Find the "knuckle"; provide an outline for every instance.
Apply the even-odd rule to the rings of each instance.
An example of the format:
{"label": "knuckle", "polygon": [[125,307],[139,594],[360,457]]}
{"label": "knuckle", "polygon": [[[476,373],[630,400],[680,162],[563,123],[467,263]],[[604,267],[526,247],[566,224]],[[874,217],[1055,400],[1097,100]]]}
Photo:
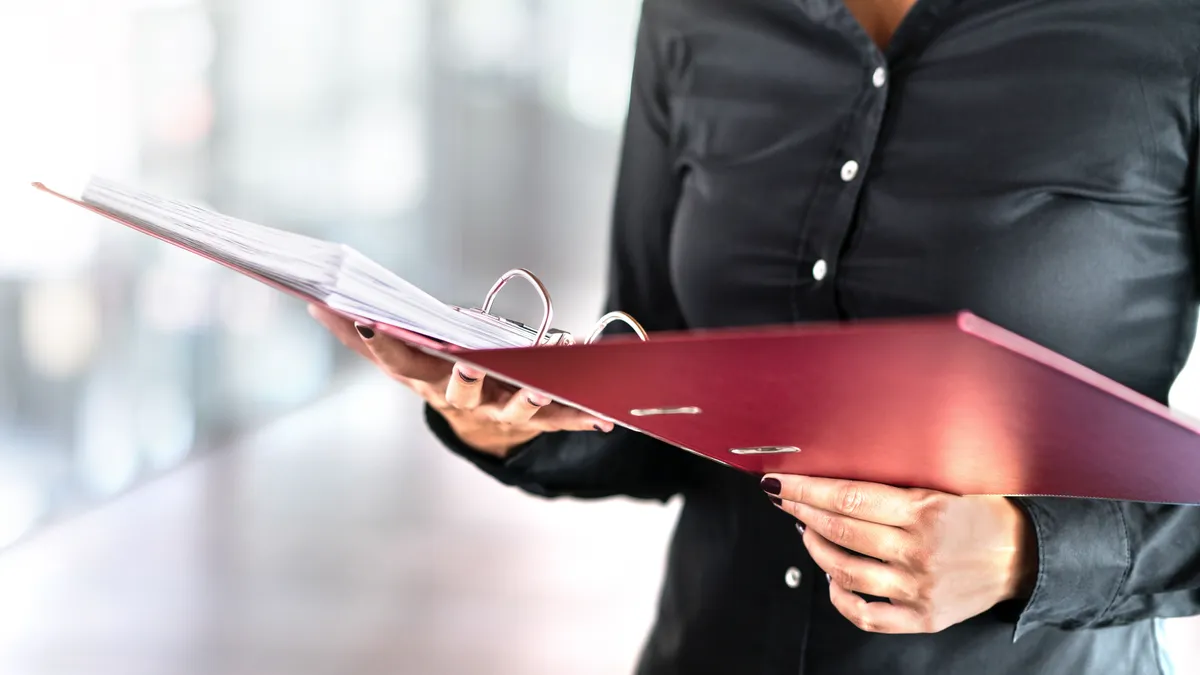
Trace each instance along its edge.
{"label": "knuckle", "polygon": [[854,484],[847,484],[838,489],[837,503],[840,510],[846,514],[853,514],[857,512],[861,509],[864,498],[861,488]]}
{"label": "knuckle", "polygon": [[910,592],[912,601],[922,607],[928,607],[932,605],[935,594],[935,585],[931,579],[922,577],[918,577],[911,582],[910,587]]}
{"label": "knuckle", "polygon": [[939,528],[945,517],[949,505],[947,500],[941,495],[933,494],[920,499],[916,506],[916,521],[919,526],[927,530],[935,530]]}
{"label": "knuckle", "polygon": [[480,404],[479,398],[476,396],[472,396],[467,392],[455,391],[453,395],[456,406],[464,410],[474,410],[478,408]]}
{"label": "knuckle", "polygon": [[799,503],[808,503],[807,501],[808,493],[803,481],[791,488],[792,494],[788,501]]}
{"label": "knuckle", "polygon": [[821,517],[821,530],[827,535],[827,539],[832,542],[840,545],[848,543],[850,537],[849,532],[849,528],[844,519],[831,514],[826,514]]}
{"label": "knuckle", "polygon": [[850,620],[856,627],[865,632],[877,632],[877,628],[875,622],[868,616],[866,612],[860,611],[854,613]]}
{"label": "knuckle", "polygon": [[858,580],[855,574],[842,565],[836,565],[827,571],[832,581],[842,588],[849,589],[856,588]]}
{"label": "knuckle", "polygon": [[917,572],[922,573],[927,573],[932,571],[936,564],[936,554],[932,547],[918,543],[907,546],[902,552],[900,558],[908,567]]}
{"label": "knuckle", "polygon": [[470,412],[475,410],[479,407],[477,402],[464,397],[459,396],[452,399],[447,398],[447,402],[455,408],[459,410]]}

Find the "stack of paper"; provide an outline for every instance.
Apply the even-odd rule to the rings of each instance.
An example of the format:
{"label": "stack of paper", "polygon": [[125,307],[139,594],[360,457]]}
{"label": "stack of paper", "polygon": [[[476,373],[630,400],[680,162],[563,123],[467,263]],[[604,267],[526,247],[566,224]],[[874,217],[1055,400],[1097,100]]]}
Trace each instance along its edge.
{"label": "stack of paper", "polygon": [[530,346],[533,340],[528,331],[508,322],[496,321],[474,313],[461,311],[437,299],[348,246],[280,230],[225,216],[190,204],[153,195],[101,178],[92,178],[81,196],[84,202],[118,218],[132,222],[157,235],[218,260],[234,264],[353,315],[397,326],[464,348],[477,349]]}

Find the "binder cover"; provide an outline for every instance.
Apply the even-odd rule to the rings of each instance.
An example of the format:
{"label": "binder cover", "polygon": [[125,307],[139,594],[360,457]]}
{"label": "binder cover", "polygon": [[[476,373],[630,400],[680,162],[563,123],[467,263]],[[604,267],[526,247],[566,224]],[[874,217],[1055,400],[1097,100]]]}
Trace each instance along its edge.
{"label": "binder cover", "polygon": [[[620,337],[592,343],[472,351],[332,309],[442,359],[463,361],[505,382],[542,391],[557,400],[741,471],[794,473],[933,489],[955,494],[1034,495],[1200,504],[1200,424],[1087,368],[965,311],[954,317],[694,332],[647,337],[632,317],[608,315],[597,329],[614,320],[627,320],[642,339]],[[320,304],[319,300],[251,271],[157,235],[129,221],[35,183],[36,188],[173,245],[184,248],[305,301]],[[503,281],[489,293],[485,309]],[[543,293],[549,322],[550,298]]]}
{"label": "binder cover", "polygon": [[647,343],[618,338],[591,345],[473,352],[460,357],[500,378],[549,393],[554,397],[719,462],[753,473],[777,472],[850,479],[963,494],[1062,496],[1173,503],[1200,503],[1200,425],[1162,405],[1065,358],[964,311],[956,317],[817,326],[723,331],[667,336],[653,334]]}

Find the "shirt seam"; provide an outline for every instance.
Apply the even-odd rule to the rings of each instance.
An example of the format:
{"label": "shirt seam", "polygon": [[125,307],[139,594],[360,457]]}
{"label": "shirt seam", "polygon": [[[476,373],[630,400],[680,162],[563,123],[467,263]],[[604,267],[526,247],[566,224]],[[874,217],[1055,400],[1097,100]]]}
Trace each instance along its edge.
{"label": "shirt seam", "polygon": [[1132,547],[1130,541],[1128,524],[1123,510],[1114,502],[1104,501],[1108,508],[1115,512],[1120,526],[1120,535],[1124,544],[1123,570],[1118,583],[1114,585],[1112,595],[1102,611],[1093,619],[1093,623],[1098,623],[1111,613],[1132,573]]}
{"label": "shirt seam", "polygon": [[[1194,294],[1200,292],[1200,73],[1193,76],[1191,90],[1191,104],[1189,108],[1191,138],[1189,151],[1191,168],[1189,179],[1190,185],[1188,201],[1190,239],[1192,243],[1193,280],[1191,285]],[[1177,370],[1182,367],[1190,354],[1189,349],[1181,348],[1177,358]],[[1200,70],[1200,62],[1194,64],[1198,71]],[[1200,49],[1196,52],[1200,56]]]}
{"label": "shirt seam", "polygon": [[1038,549],[1038,568],[1033,592],[1030,597],[1027,606],[1032,608],[1037,606],[1037,602],[1044,593],[1046,572],[1046,548],[1043,527],[1038,526],[1042,519],[1037,504],[1031,501],[1022,499],[1018,501],[1024,505],[1032,520]]}

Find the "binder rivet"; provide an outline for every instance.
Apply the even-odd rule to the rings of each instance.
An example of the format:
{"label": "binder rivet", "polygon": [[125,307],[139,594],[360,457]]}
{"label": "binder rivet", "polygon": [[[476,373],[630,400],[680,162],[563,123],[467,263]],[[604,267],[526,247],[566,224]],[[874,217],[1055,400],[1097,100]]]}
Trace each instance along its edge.
{"label": "binder rivet", "polygon": [[757,455],[778,454],[797,453],[802,451],[799,447],[791,446],[763,446],[759,447],[732,448],[728,451],[736,455]]}
{"label": "binder rivet", "polygon": [[701,409],[692,405],[687,407],[648,408],[642,409],[634,409],[630,411],[631,416],[640,417],[668,415],[696,415],[701,414]]}

